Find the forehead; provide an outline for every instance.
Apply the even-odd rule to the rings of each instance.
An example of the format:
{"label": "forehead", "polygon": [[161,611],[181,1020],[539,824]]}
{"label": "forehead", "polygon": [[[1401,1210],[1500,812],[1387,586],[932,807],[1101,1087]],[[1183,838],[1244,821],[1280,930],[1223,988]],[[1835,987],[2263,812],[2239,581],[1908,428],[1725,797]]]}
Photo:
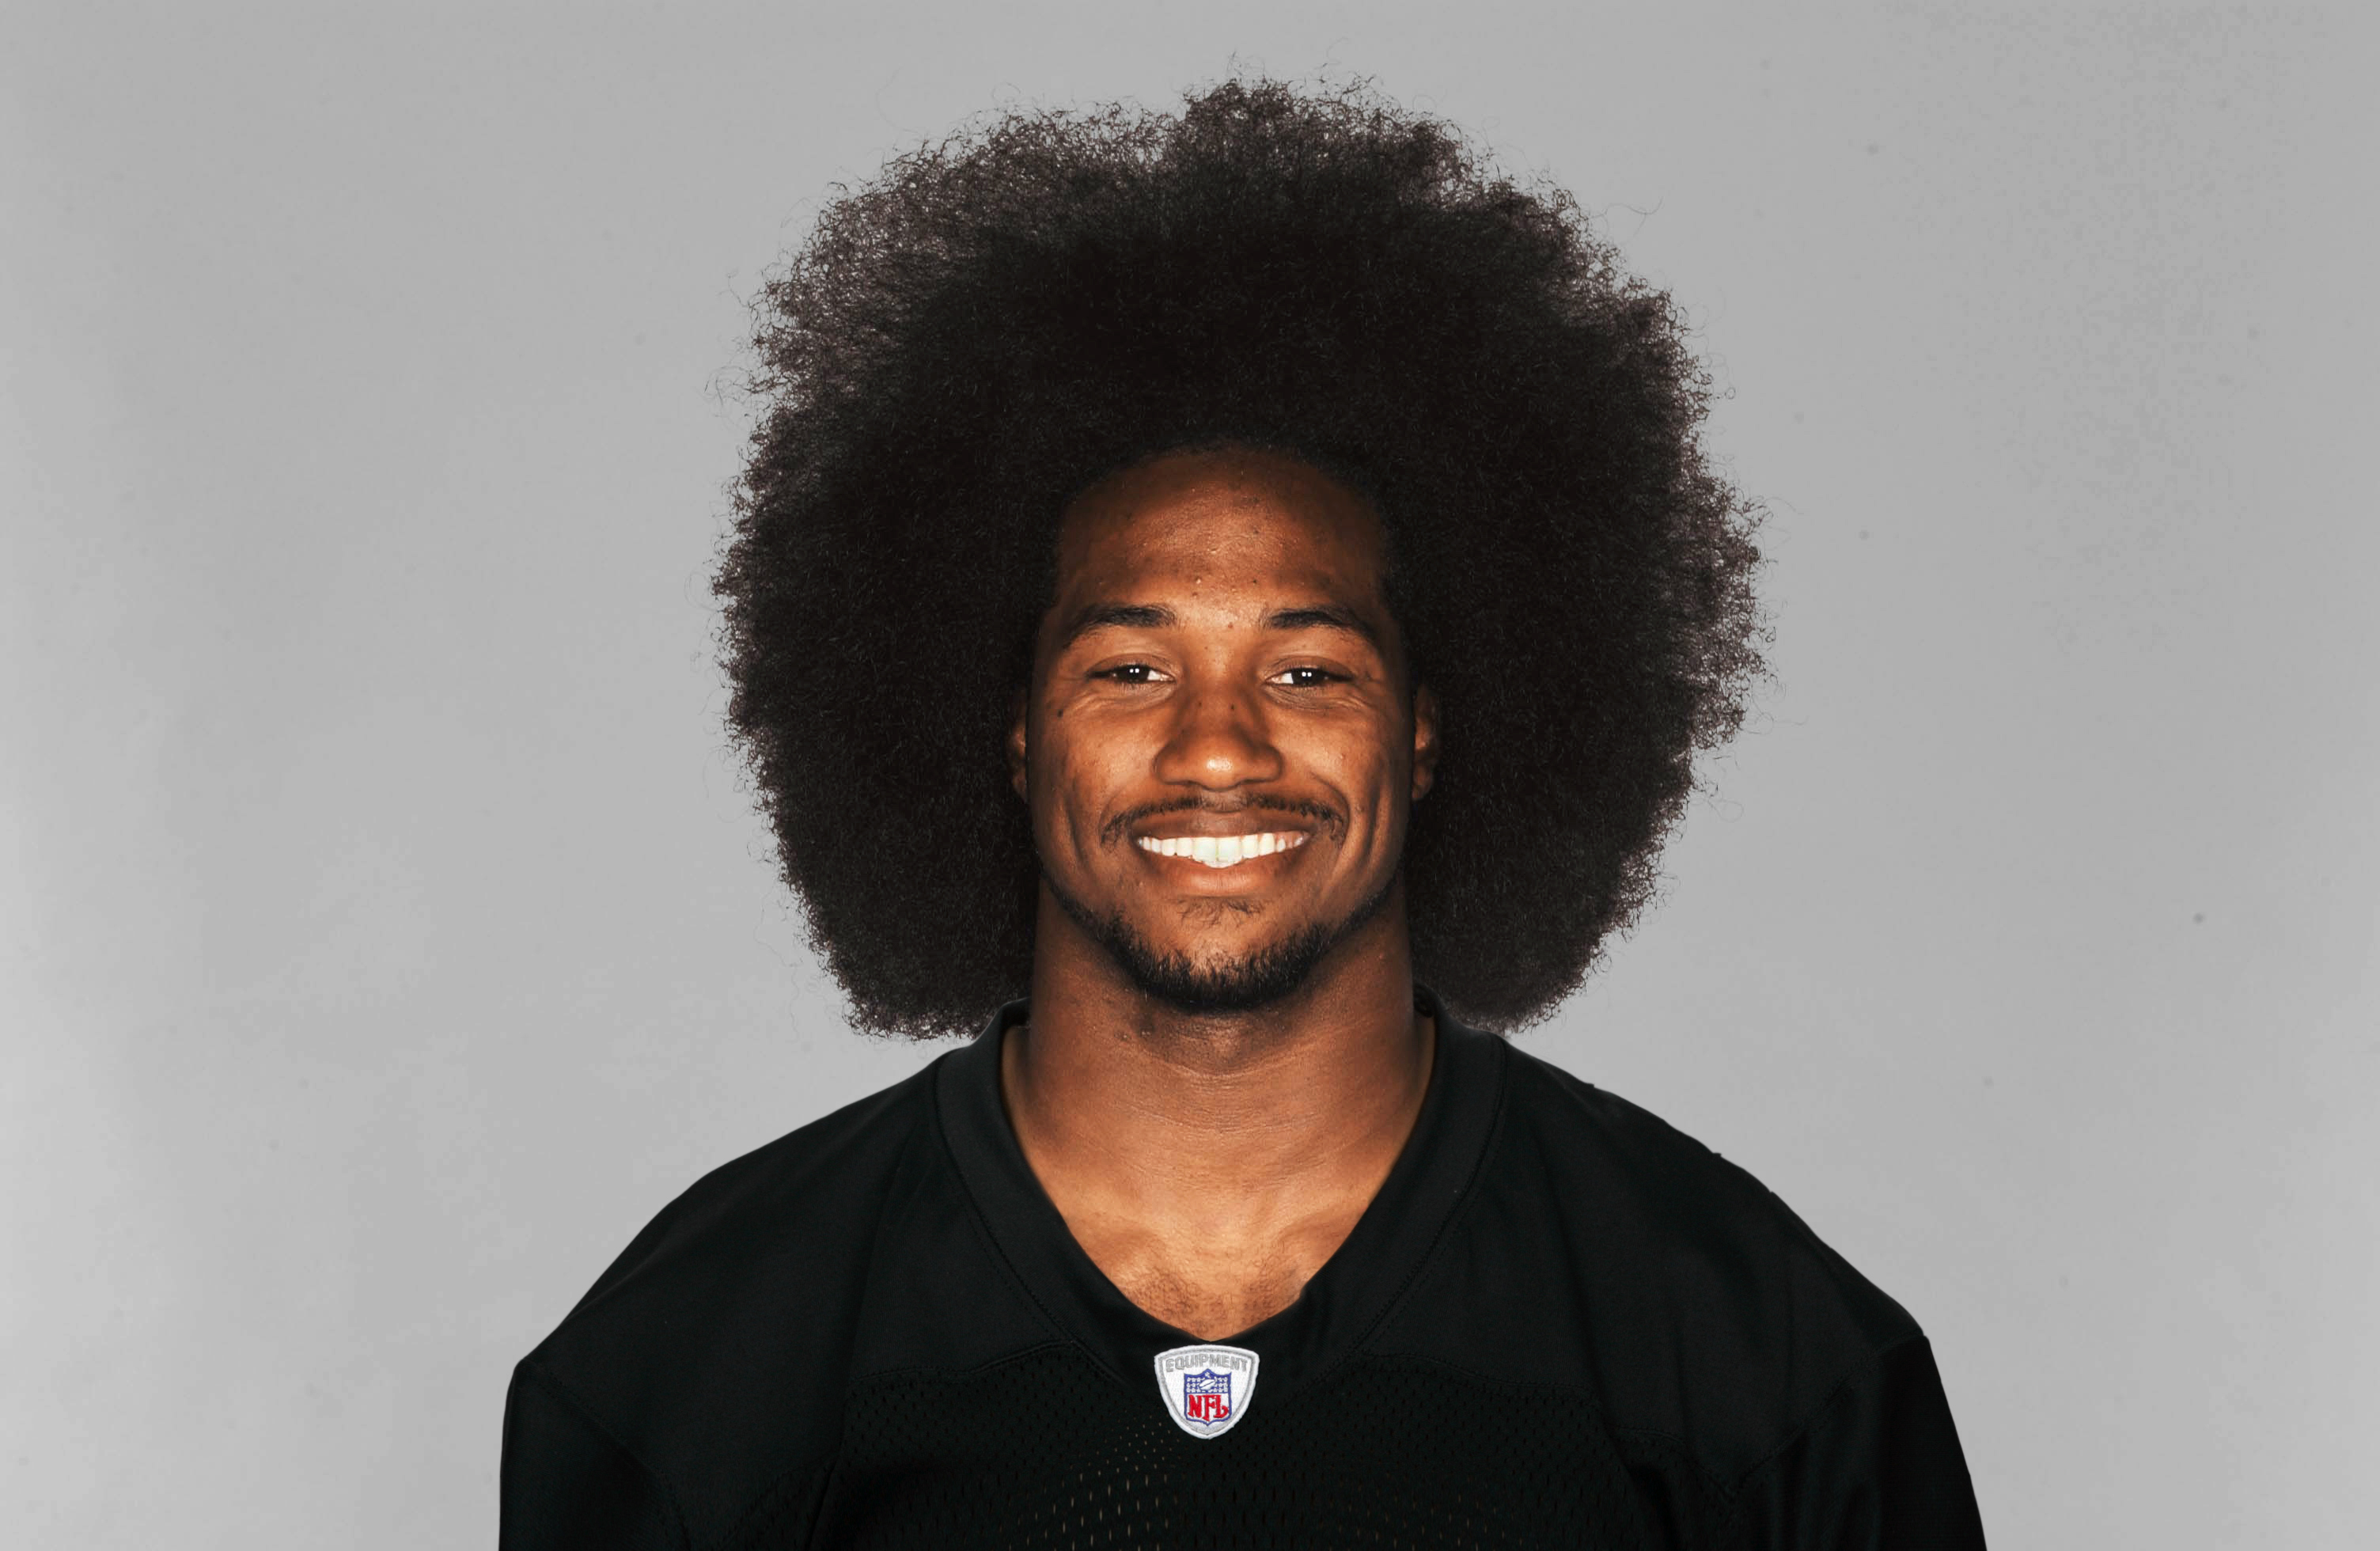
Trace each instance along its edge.
{"label": "forehead", "polygon": [[1092,600],[1135,600],[1135,595],[1161,588],[1179,603],[1276,600],[1293,593],[1378,611],[1387,538],[1378,517],[1361,497],[1316,467],[1286,455],[1245,448],[1162,455],[1109,477],[1076,499],[1062,516],[1058,538],[1058,612]]}

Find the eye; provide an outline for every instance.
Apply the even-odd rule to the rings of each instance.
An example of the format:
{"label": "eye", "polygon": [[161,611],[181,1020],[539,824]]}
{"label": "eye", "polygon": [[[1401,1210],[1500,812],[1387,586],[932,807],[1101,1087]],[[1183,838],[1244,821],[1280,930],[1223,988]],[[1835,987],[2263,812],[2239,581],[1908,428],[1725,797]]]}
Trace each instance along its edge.
{"label": "eye", "polygon": [[1096,679],[1105,679],[1126,685],[1138,685],[1156,682],[1160,675],[1159,671],[1149,664],[1134,662],[1094,672],[1090,676]]}
{"label": "eye", "polygon": [[1285,679],[1289,681],[1288,687],[1300,688],[1318,688],[1334,682],[1344,682],[1344,676],[1317,667],[1302,666],[1286,669],[1275,676],[1275,682]]}

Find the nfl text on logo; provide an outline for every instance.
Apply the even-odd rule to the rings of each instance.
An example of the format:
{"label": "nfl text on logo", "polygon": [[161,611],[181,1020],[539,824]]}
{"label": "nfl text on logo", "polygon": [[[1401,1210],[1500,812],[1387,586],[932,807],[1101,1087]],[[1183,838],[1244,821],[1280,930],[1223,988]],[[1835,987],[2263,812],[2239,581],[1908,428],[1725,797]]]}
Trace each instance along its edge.
{"label": "nfl text on logo", "polygon": [[1154,1363],[1157,1381],[1171,1418],[1188,1434],[1200,1438],[1216,1437],[1235,1424],[1252,1401],[1258,1366],[1257,1353],[1245,1349],[1215,1345],[1196,1345],[1171,1349],[1158,1354]]}

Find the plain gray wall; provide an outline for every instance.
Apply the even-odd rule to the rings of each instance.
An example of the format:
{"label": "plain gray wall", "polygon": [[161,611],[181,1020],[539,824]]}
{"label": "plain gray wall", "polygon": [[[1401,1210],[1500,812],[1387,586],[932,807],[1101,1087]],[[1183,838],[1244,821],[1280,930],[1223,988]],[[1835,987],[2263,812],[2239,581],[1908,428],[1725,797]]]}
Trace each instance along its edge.
{"label": "plain gray wall", "polygon": [[853,1038],[802,942],[723,737],[706,586],[747,411],[714,390],[738,361],[746,297],[834,183],[1002,102],[1167,101],[1232,67],[1361,72],[1572,188],[1641,273],[1684,301],[1723,386],[1711,445],[1768,505],[1777,685],[1670,853],[1668,898],[1530,1048],[1645,1105],[1755,1171],[1932,1332],[1997,1545],[2034,1547],[2369,1545],[2380,1439],[2380,990],[2375,990],[2374,212],[2370,8],[1862,9],[1108,4],[664,7],[8,6],[0,64],[0,1015],[5,1210],[0,1484],[12,1544],[68,1547],[468,1545],[491,1540],[505,1376],[650,1214],[705,1169],[907,1072],[930,1053]]}

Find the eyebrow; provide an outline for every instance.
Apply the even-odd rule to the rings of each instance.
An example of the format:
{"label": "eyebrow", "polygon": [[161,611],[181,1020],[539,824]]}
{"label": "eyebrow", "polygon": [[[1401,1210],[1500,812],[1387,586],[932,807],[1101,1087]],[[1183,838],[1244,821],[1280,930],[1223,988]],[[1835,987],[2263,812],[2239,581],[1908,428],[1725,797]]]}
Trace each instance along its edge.
{"label": "eyebrow", "polygon": [[[1056,648],[1062,651],[1084,636],[1102,627],[1163,629],[1179,624],[1178,615],[1167,606],[1108,602],[1091,604],[1077,612],[1060,633]],[[1265,617],[1262,627],[1269,631],[1289,632],[1311,629],[1331,629],[1354,635],[1378,650],[1381,646],[1378,631],[1355,611],[1337,605],[1309,605],[1273,611]]]}

